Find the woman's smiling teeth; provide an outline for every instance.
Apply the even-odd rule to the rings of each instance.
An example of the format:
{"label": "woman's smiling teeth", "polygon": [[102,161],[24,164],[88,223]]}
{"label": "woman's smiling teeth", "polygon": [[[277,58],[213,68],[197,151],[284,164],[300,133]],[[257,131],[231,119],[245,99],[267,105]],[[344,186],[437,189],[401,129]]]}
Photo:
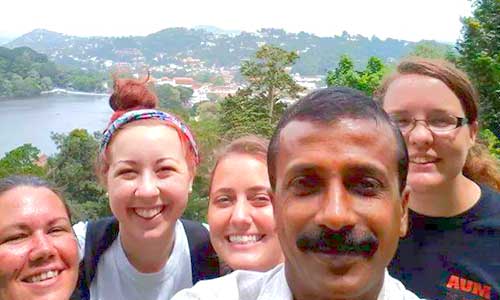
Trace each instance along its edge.
{"label": "woman's smiling teeth", "polygon": [[409,160],[413,163],[420,164],[432,163],[434,163],[438,160],[436,158],[428,157],[413,157]]}
{"label": "woman's smiling teeth", "polygon": [[53,278],[59,275],[59,271],[55,270],[51,271],[49,271],[36,275],[29,277],[23,281],[25,281],[31,283],[35,283]]}
{"label": "woman's smiling teeth", "polygon": [[231,243],[244,244],[255,243],[259,241],[263,238],[264,235],[230,235],[228,238]]}
{"label": "woman's smiling teeth", "polygon": [[157,206],[159,207],[149,208],[134,208],[134,212],[139,216],[143,218],[149,219],[154,217],[162,212],[163,208],[163,206]]}

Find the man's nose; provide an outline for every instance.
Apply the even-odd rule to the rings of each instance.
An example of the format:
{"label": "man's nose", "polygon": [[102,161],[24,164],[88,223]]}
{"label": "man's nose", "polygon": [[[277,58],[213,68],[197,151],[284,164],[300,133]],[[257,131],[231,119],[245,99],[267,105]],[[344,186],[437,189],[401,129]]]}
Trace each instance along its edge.
{"label": "man's nose", "polygon": [[353,209],[353,201],[352,197],[340,180],[336,182],[332,182],[326,193],[325,193],[321,202],[321,206],[315,218],[318,225],[325,226],[333,230],[339,230],[347,226],[353,226],[356,222],[356,215]]}

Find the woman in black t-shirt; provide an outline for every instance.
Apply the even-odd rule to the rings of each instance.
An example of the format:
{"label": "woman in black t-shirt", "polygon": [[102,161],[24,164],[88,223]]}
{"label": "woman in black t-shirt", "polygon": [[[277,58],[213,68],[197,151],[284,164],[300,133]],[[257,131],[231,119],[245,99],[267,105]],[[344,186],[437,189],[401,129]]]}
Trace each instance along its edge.
{"label": "woman in black t-shirt", "polygon": [[466,75],[446,61],[412,58],[399,63],[395,72],[385,79],[376,95],[394,122],[401,130],[406,141],[410,158],[408,184],[411,189],[410,200],[410,233],[401,243],[389,271],[401,280],[407,287],[423,297],[431,299],[498,299],[500,291],[500,253],[498,249],[500,242],[500,196],[497,192],[500,188],[499,162],[490,156],[486,147],[478,142],[478,95]]}

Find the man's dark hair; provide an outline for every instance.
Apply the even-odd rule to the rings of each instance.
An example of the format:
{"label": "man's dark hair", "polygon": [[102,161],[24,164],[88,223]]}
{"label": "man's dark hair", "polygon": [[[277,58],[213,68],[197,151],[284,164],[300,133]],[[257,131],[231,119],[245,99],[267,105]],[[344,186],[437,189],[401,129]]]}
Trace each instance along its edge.
{"label": "man's dark hair", "polygon": [[[281,118],[276,128],[270,141],[267,158],[269,178],[272,188],[275,189],[276,183],[276,162],[279,149],[279,140],[282,129],[289,123],[294,120],[314,122],[325,125],[331,125],[335,122],[342,119],[372,119],[383,124],[385,124],[391,128],[396,140],[397,151],[396,151],[398,170],[400,193],[405,189],[409,162],[407,149],[402,135],[398,128],[392,124],[388,115],[375,101],[356,90],[344,87],[334,87],[321,89],[310,93],[288,108]],[[372,130],[368,128],[365,130]]]}

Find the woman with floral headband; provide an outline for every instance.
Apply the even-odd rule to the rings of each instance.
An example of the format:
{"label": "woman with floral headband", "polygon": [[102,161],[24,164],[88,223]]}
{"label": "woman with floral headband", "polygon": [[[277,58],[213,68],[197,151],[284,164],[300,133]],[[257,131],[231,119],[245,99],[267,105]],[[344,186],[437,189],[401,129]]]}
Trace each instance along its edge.
{"label": "woman with floral headband", "polygon": [[192,286],[198,280],[218,276],[218,263],[208,239],[208,233],[201,224],[179,219],[184,211],[199,160],[199,155],[195,141],[189,129],[181,120],[170,114],[155,109],[158,102],[156,95],[147,89],[147,82],[133,79],[115,79],[114,92],[110,98],[110,105],[115,111],[104,134],[97,164],[97,174],[109,195],[109,203],[114,217],[92,222],[79,223],[73,226],[83,252],[78,288],[75,292],[74,299],[170,299],[178,290]]}

